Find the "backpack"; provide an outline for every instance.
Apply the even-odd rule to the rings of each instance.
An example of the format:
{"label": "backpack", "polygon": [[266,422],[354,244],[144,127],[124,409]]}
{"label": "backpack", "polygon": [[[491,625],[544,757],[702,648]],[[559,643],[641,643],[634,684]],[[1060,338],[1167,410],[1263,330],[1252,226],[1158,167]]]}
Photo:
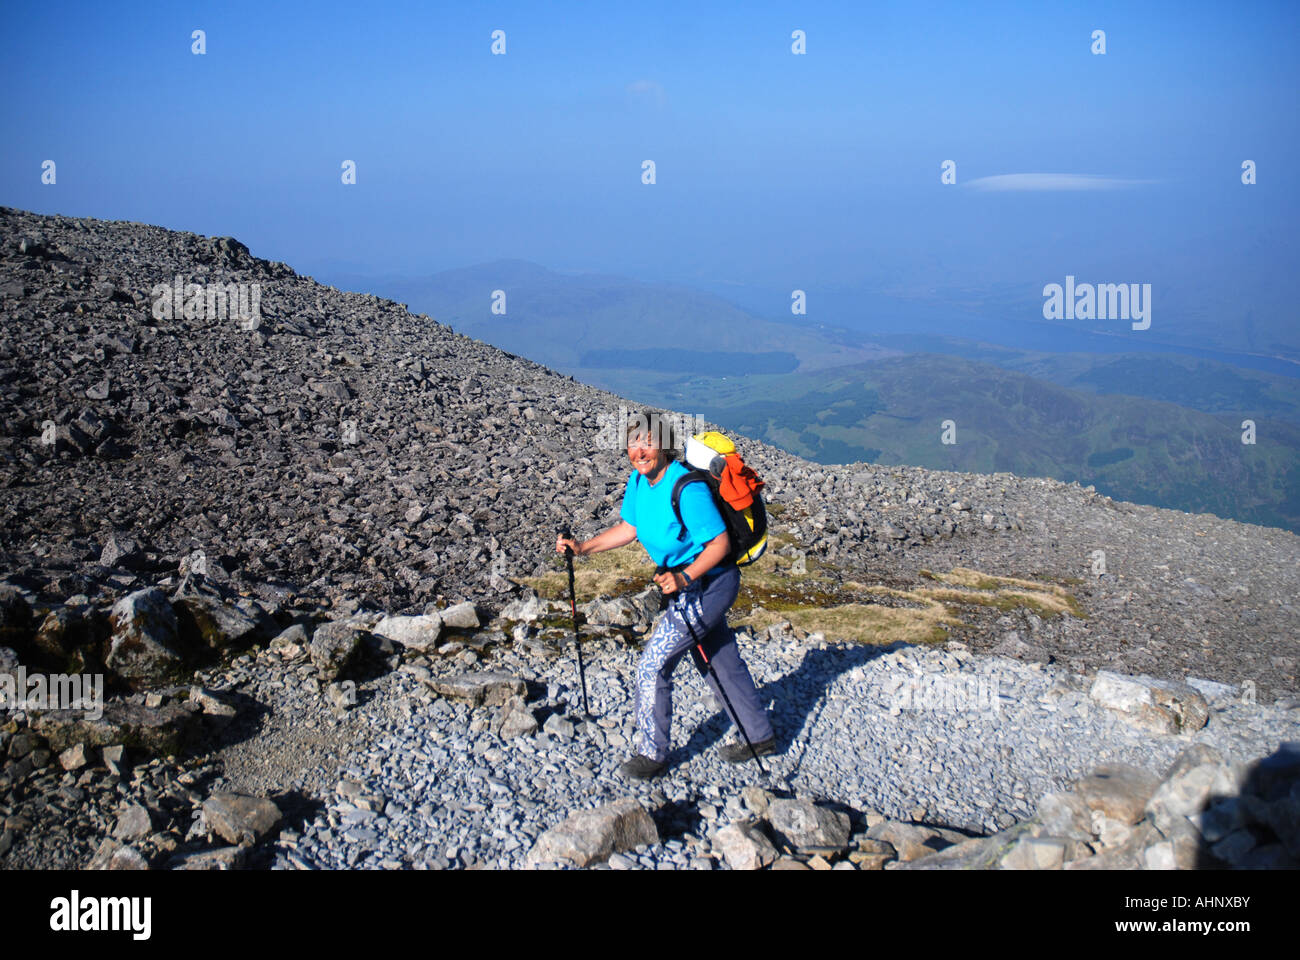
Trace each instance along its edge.
{"label": "backpack", "polygon": [[710,431],[689,437],[686,444],[684,464],[688,472],[677,479],[671,492],[671,506],[678,522],[685,529],[680,508],[681,493],[686,485],[695,482],[705,483],[726,526],[732,549],[725,561],[744,566],[756,561],[765,551],[767,544],[767,519],[761,493],[764,482],[738,457],[734,442],[720,432]]}

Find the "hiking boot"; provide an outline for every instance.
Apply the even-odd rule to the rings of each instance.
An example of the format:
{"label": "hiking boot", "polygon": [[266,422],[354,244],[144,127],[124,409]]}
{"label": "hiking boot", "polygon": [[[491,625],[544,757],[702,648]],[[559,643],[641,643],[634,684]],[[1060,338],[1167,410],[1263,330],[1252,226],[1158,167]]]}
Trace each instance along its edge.
{"label": "hiking boot", "polygon": [[764,756],[776,753],[776,742],[774,737],[769,739],[753,744],[754,750],[752,754],[746,742],[731,743],[721,747],[720,754],[723,759],[732,763],[742,763],[752,758],[755,753],[759,756]]}
{"label": "hiking boot", "polygon": [[661,775],[667,768],[666,762],[659,762],[645,756],[638,754],[624,763],[619,768],[619,773],[626,778],[635,779],[650,779]]}

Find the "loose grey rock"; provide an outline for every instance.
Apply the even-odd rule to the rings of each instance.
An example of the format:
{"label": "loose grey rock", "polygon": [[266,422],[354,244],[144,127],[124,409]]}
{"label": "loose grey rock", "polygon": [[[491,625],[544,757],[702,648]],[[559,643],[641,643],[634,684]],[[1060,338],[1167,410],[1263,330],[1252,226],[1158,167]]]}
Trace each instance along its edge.
{"label": "loose grey rock", "polygon": [[548,610],[548,604],[535,594],[531,592],[524,597],[510,602],[502,609],[501,617],[506,620],[532,623],[545,616]]}
{"label": "loose grey rock", "polygon": [[529,710],[522,710],[509,715],[503,723],[500,730],[500,736],[504,739],[510,739],[521,736],[528,736],[536,732],[538,728],[538,723],[534,715]]}
{"label": "loose grey rock", "polygon": [[1100,813],[1125,825],[1135,824],[1145,816],[1146,806],[1160,781],[1153,775],[1130,765],[1103,765],[1074,785],[1074,792],[1089,809]]}
{"label": "loose grey rock", "polygon": [[138,569],[144,559],[144,552],[139,542],[135,539],[117,534],[112,534],[105,540],[99,560],[100,564],[110,568],[118,566],[130,569]]}
{"label": "loose grey rock", "polygon": [[101,717],[91,719],[82,711],[46,711],[33,718],[32,727],[49,741],[50,749],[61,752],[80,744],[88,748],[120,745],[142,749],[155,757],[178,753],[194,728],[193,714],[173,702],[156,709],[125,701],[106,702]]}
{"label": "loose grey rock", "polygon": [[768,819],[777,838],[796,848],[832,848],[841,849],[847,846],[851,827],[850,818],[844,813],[818,806],[809,800],[773,798],[768,802]]}
{"label": "loose grey rock", "polygon": [[324,623],[314,631],[310,646],[310,656],[321,680],[328,681],[336,680],[347,673],[364,639],[366,631],[351,619]]}
{"label": "loose grey rock", "polygon": [[240,609],[223,601],[219,597],[203,594],[191,593],[173,601],[179,629],[191,636],[191,644],[216,651],[245,647],[257,633],[258,622]]}
{"label": "loose grey rock", "polygon": [[89,763],[88,751],[83,743],[78,743],[59,753],[59,764],[65,771],[73,771],[81,769]]}
{"label": "loose grey rock", "polygon": [[248,796],[229,792],[217,792],[208,797],[203,804],[203,815],[208,827],[232,844],[256,844],[280,823],[281,813],[275,803],[268,799]]}
{"label": "loose grey rock", "polygon": [[774,795],[769,791],[761,787],[750,785],[743,788],[741,792],[745,805],[756,818],[765,819],[768,815],[769,805]]}
{"label": "loose grey rock", "polygon": [[654,844],[659,842],[658,831],[649,815],[636,799],[628,798],[603,805],[595,810],[581,810],[541,834],[525,858],[526,866],[568,860],[581,868],[606,859],[611,853],[631,850],[642,844]]}
{"label": "loose grey rock", "polygon": [[441,617],[437,614],[415,616],[388,616],[379,621],[373,629],[373,633],[400,643],[407,648],[426,653],[437,646],[443,623]]}
{"label": "loose grey rock", "polygon": [[139,803],[126,803],[119,813],[112,835],[114,839],[129,844],[145,838],[152,832],[154,825],[148,809]]}
{"label": "loose grey rock", "polygon": [[560,714],[551,714],[541,728],[548,734],[566,739],[571,738],[575,735],[575,725]]}
{"label": "loose grey rock", "polygon": [[172,870],[235,870],[243,867],[247,854],[247,846],[229,846],[220,848],[179,855],[169,861],[168,868]]}
{"label": "loose grey rock", "polygon": [[1091,828],[1091,808],[1074,792],[1054,792],[1044,795],[1039,804],[1036,816],[1043,826],[1047,834],[1057,837],[1082,841],[1089,841],[1094,837]]}
{"label": "loose grey rock", "polygon": [[737,822],[726,826],[714,832],[711,837],[715,850],[721,853],[728,865],[734,870],[759,870],[771,864],[778,858],[778,850],[755,823]]}
{"label": "loose grey rock", "polygon": [[893,821],[885,821],[870,828],[867,833],[868,838],[888,843],[896,850],[898,859],[905,862],[924,857],[952,845],[950,841],[945,840],[936,829],[922,825],[904,823]]}
{"label": "loose grey rock", "polygon": [[478,628],[481,624],[474,604],[470,602],[464,602],[441,611],[441,620],[444,626],[451,628],[469,629]]}
{"label": "loose grey rock", "polygon": [[1052,837],[1038,837],[1024,836],[1014,846],[1001,860],[1002,869],[1023,870],[1059,869],[1064,865],[1066,843],[1063,839]]}
{"label": "loose grey rock", "polygon": [[123,844],[113,838],[105,838],[101,843],[85,869],[90,870],[148,870],[148,863],[135,847]]}
{"label": "loose grey rock", "polygon": [[198,704],[205,715],[226,718],[232,718],[237,715],[238,709],[234,700],[230,695],[213,691],[199,686],[191,686],[189,693],[189,702]]}
{"label": "loose grey rock", "polygon": [[520,677],[497,671],[483,671],[475,673],[464,673],[430,681],[431,688],[442,696],[466,700],[475,705],[497,706],[503,704],[512,697],[526,694],[526,684]]}
{"label": "loose grey rock", "polygon": [[351,393],[346,385],[340,380],[326,380],[322,381],[311,381],[308,386],[316,393],[329,399],[344,401],[351,399]]}
{"label": "loose grey rock", "polygon": [[147,588],[127,595],[114,604],[110,617],[112,629],[111,648],[105,662],[118,676],[138,687],[147,684],[159,684],[180,678],[184,670],[184,659],[178,651],[178,628],[176,616],[166,596],[158,588]]}

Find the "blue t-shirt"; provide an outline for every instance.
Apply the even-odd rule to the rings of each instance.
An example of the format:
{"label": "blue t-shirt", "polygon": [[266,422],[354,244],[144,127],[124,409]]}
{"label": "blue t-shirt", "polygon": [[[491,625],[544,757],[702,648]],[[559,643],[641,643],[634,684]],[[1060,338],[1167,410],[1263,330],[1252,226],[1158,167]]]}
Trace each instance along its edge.
{"label": "blue t-shirt", "polygon": [[677,479],[688,471],[680,462],[672,461],[657,484],[651,485],[647,479],[635,471],[629,477],[620,513],[622,519],[636,528],[637,538],[657,565],[672,567],[692,562],[708,543],[726,530],[725,523],[713,502],[706,484],[700,481],[688,484],[682,489],[679,506],[687,529],[685,539],[678,539],[683,530],[672,509],[671,494]]}

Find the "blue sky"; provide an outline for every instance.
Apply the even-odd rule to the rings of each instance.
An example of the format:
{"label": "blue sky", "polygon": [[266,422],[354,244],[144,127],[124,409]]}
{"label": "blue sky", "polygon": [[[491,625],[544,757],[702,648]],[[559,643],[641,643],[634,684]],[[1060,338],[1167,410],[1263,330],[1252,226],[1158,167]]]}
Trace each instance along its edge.
{"label": "blue sky", "polygon": [[[1,105],[0,204],[43,212],[132,220],[241,239],[258,255],[288,262],[304,272],[425,273],[514,256],[557,268],[736,287],[738,291],[824,290],[842,319],[875,295],[990,302],[1075,275],[1165,284],[1163,302],[1229,322],[1287,310],[1297,263],[1296,112],[1298,3],[930,4],[236,3],[8,4],[0,16],[0,55],[6,92]],[[982,191],[969,180],[1022,173],[1080,174],[1140,182],[1093,190]],[[1240,185],[1241,160],[1257,161],[1259,184]],[[942,161],[957,162],[957,186],[939,184]],[[41,161],[56,160],[58,184],[40,184]],[[357,185],[340,184],[341,161],[357,162]],[[807,32],[807,55],[791,55],[792,30]],[[190,32],[206,30],[207,54],[192,55]],[[639,182],[643,159],[657,162],[657,184]],[[489,53],[494,29],[506,31],[507,55]],[[1106,55],[1090,53],[1092,30],[1106,30]]]}

